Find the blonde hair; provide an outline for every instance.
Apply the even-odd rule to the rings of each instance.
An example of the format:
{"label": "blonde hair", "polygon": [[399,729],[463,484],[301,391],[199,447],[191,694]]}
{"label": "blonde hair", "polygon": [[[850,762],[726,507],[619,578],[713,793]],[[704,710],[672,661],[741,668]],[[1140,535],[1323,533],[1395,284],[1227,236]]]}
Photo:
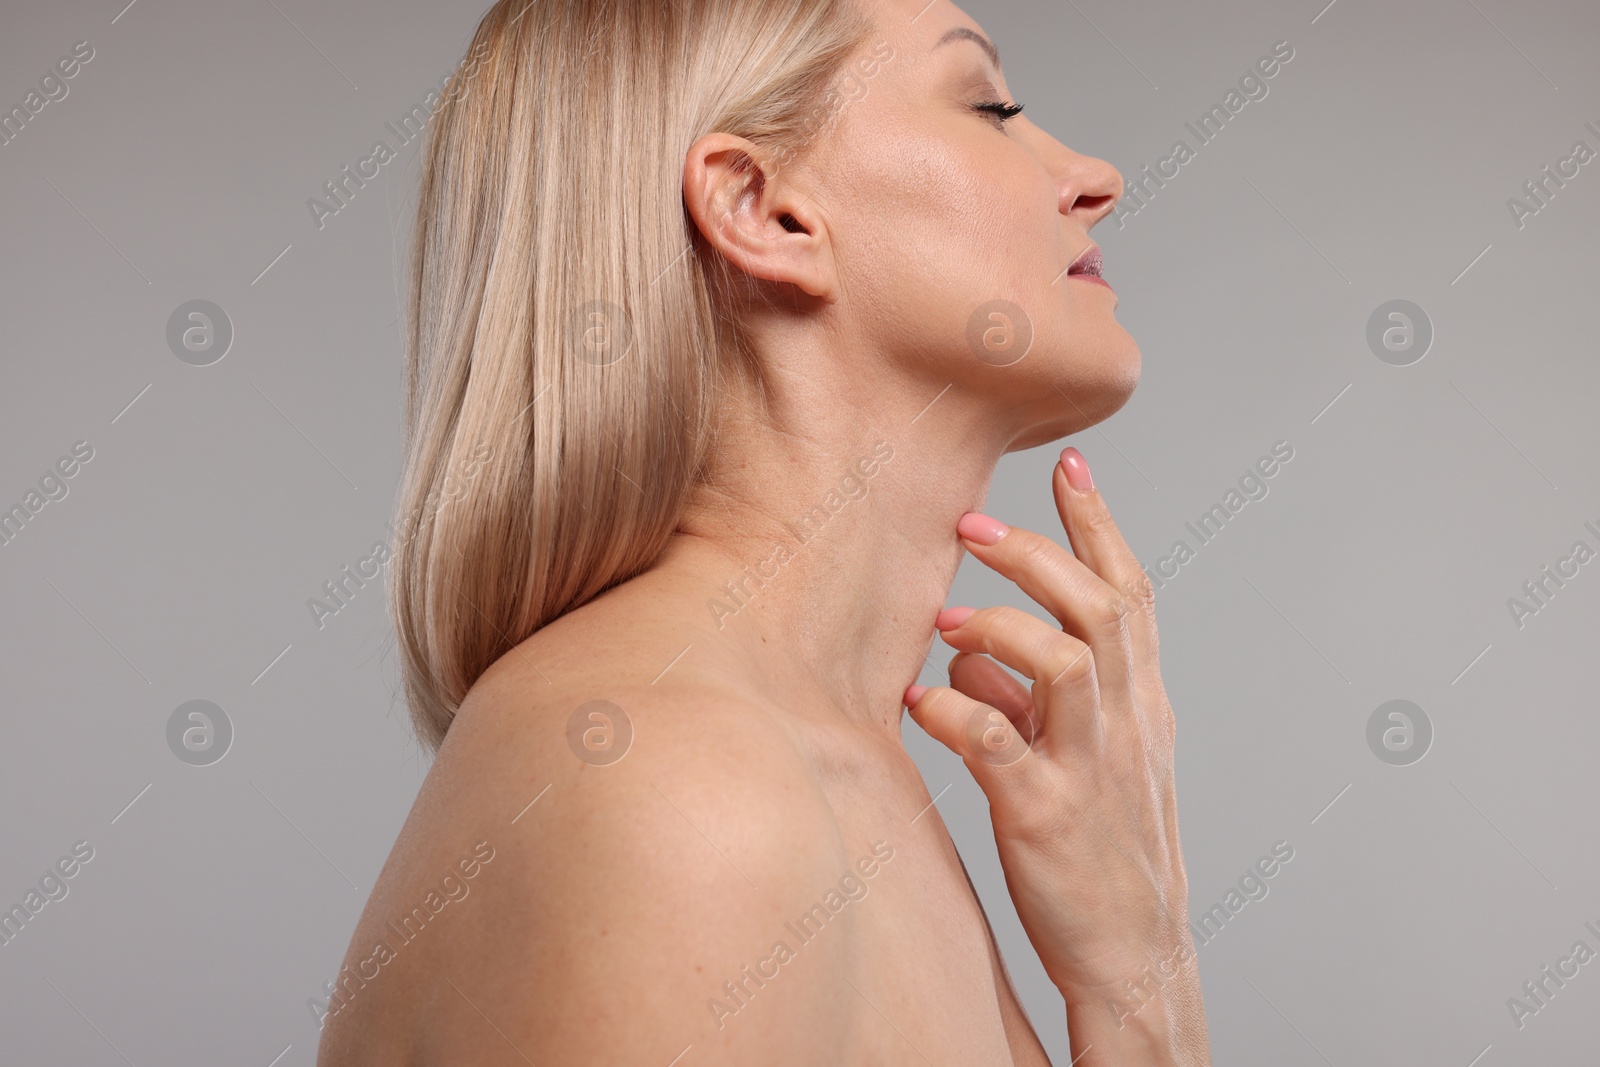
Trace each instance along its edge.
{"label": "blonde hair", "polygon": [[724,131],[780,153],[808,143],[828,116],[829,82],[873,28],[854,0],[501,0],[488,11],[428,130],[412,256],[406,330],[407,393],[406,458],[396,520],[390,594],[407,700],[419,742],[436,751],[469,688],[496,659],[543,626],[651,566],[671,536],[714,442],[718,378],[753,367],[734,320],[732,267],[703,242],[681,199],[684,158],[706,132]]}

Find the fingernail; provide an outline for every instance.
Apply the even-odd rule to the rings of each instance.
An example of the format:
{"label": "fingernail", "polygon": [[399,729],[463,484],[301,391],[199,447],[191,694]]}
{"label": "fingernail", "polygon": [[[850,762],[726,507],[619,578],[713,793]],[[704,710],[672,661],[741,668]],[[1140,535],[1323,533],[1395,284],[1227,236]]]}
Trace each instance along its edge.
{"label": "fingernail", "polygon": [[1075,489],[1086,491],[1094,489],[1094,483],[1087,462],[1077,448],[1068,446],[1061,454],[1060,461],[1070,485]]}
{"label": "fingernail", "polygon": [[936,628],[942,631],[959,627],[975,613],[976,609],[969,607],[956,607],[947,609],[938,616],[935,621]]}
{"label": "fingernail", "polygon": [[957,530],[961,536],[982,545],[991,546],[995,544],[1009,532],[1009,527],[995,519],[977,512],[968,512],[958,522]]}
{"label": "fingernail", "polygon": [[915,705],[926,691],[928,687],[917,685],[912,685],[905,692],[903,699],[905,706],[909,708]]}

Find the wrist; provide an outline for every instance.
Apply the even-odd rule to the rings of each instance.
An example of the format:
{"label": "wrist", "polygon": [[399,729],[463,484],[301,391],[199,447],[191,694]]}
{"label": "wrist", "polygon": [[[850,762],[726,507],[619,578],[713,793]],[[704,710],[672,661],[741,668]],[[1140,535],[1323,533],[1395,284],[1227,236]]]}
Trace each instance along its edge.
{"label": "wrist", "polygon": [[1085,1054],[1078,1067],[1138,1064],[1142,1067],[1188,1067],[1209,1064],[1209,1047],[1194,943],[1186,930],[1164,951],[1147,953],[1143,961],[1123,965],[1120,978],[1089,983],[1076,980],[1056,982],[1065,1002],[1074,1051]]}
{"label": "wrist", "polygon": [[1068,1002],[1104,1001],[1109,996],[1138,1000],[1140,988],[1158,988],[1188,973],[1196,977],[1196,949],[1186,911],[1165,911],[1158,917],[1148,917],[1139,923],[1139,929],[1115,935],[1103,932],[1091,949],[1072,957],[1065,951],[1039,954],[1049,977]]}

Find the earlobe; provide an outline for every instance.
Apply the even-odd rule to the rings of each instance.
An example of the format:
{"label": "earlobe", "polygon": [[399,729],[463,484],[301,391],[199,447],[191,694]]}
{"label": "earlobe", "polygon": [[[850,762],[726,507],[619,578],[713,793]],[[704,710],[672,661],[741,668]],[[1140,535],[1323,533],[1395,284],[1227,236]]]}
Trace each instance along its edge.
{"label": "earlobe", "polygon": [[810,200],[787,179],[779,181],[776,168],[767,168],[761,149],[746,139],[715,132],[698,140],[686,156],[684,175],[684,200],[692,220],[708,244],[734,267],[752,278],[795,286],[811,296],[826,298],[831,290],[825,232]]}

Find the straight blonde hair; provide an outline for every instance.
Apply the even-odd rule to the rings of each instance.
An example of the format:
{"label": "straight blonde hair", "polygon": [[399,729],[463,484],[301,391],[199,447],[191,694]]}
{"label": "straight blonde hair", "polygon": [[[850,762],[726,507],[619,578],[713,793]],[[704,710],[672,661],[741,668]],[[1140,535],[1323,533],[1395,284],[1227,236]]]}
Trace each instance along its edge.
{"label": "straight blonde hair", "polygon": [[406,458],[394,531],[390,599],[411,718],[420,743],[436,752],[468,689],[497,658],[549,622],[651,566],[667,543],[715,443],[717,382],[724,373],[760,373],[737,328],[730,265],[703,242],[682,201],[685,153],[698,138],[715,130],[743,137],[778,154],[808,144],[830,117],[831,80],[873,27],[854,0],[501,0],[488,11],[428,130],[410,271],[406,332]]}

